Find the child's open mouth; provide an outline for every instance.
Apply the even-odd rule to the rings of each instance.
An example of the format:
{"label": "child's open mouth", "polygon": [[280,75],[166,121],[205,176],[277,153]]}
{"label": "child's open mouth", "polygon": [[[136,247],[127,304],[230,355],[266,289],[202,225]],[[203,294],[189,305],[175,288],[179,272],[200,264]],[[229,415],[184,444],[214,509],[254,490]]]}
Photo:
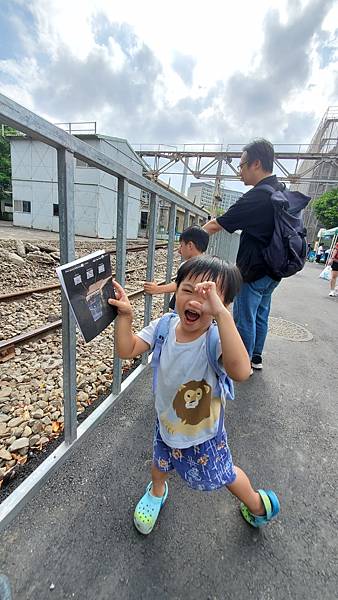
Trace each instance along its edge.
{"label": "child's open mouth", "polygon": [[200,316],[197,312],[190,310],[185,310],[184,314],[187,321],[187,322],[192,323],[196,321],[197,321]]}

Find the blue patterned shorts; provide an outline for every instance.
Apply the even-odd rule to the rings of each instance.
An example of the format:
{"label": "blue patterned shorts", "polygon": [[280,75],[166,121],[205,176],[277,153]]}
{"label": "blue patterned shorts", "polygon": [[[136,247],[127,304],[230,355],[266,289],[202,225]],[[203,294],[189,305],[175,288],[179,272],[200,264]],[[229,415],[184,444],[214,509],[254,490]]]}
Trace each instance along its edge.
{"label": "blue patterned shorts", "polygon": [[168,446],[162,439],[159,429],[159,425],[157,420],[155,430],[153,448],[153,462],[160,471],[166,472],[175,469],[185,482],[192,488],[201,491],[211,491],[234,482],[236,475],[230,450],[227,443],[227,438],[225,430],[223,430],[220,442],[218,444],[215,437],[198,445],[183,449],[174,449]]}

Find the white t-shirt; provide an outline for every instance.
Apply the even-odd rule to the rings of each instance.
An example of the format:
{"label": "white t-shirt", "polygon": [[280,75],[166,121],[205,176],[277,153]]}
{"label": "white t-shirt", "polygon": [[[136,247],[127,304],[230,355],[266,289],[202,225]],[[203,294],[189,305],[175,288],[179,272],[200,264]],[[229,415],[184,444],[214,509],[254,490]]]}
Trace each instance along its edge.
{"label": "white t-shirt", "polygon": [[[179,322],[179,317],[171,317],[169,332],[162,348],[158,373],[155,401],[155,407],[159,421],[161,437],[166,444],[173,448],[185,448],[200,444],[216,436],[218,429],[221,401],[219,397],[214,397],[213,392],[217,382],[216,374],[209,364],[206,351],[206,332],[193,342],[182,343],[176,342],[176,328]],[[156,319],[136,335],[153,347],[154,334],[159,319]],[[221,345],[219,341],[218,359],[221,355]]]}

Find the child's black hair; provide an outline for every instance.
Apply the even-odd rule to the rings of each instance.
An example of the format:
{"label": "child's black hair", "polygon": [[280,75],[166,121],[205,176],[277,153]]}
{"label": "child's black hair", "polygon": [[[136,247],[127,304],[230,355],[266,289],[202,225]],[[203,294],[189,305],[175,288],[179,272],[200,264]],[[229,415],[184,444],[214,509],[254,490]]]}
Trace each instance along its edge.
{"label": "child's black hair", "polygon": [[239,270],[236,266],[226,262],[216,257],[206,256],[197,256],[189,259],[180,266],[176,277],[177,291],[182,281],[188,278],[192,280],[202,275],[202,281],[215,281],[222,292],[222,298],[225,305],[231,303],[239,291],[242,283],[242,278]]}
{"label": "child's black hair", "polygon": [[187,228],[180,234],[179,239],[180,243],[182,241],[186,243],[192,242],[201,253],[205,252],[208,246],[209,238],[209,234],[205,230],[198,226],[192,226]]}

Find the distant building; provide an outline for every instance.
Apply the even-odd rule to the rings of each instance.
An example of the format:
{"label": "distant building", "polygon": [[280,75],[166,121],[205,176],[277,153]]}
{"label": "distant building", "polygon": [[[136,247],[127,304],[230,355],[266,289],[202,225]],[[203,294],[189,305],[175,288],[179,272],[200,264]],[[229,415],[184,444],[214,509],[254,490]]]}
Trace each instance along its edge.
{"label": "distant building", "polygon": [[[169,224],[169,203],[161,199],[160,198],[157,228],[158,236],[166,236]],[[147,231],[149,214],[149,206],[150,194],[145,191],[141,191],[141,213],[139,234],[142,238],[147,235]],[[180,233],[184,230],[185,210],[177,205],[176,210],[176,216],[175,229],[176,233]],[[206,212],[204,217],[198,217],[190,213],[187,226],[196,225],[202,226],[207,220],[208,213]],[[180,196],[186,200],[190,198],[181,194],[177,190],[172,189],[175,194]],[[156,183],[164,185],[164,183],[159,181]],[[171,190],[167,185],[165,185],[166,189]]]}
{"label": "distant building", "polygon": [[[59,231],[59,215],[57,173],[57,154],[54,148],[25,136],[9,136],[11,150],[13,213],[13,225],[49,231]],[[91,237],[113,239],[116,235],[117,178],[89,165],[81,160],[75,159],[75,234]],[[109,157],[126,166],[137,174],[142,175],[144,162],[132,149],[127,140],[90,133],[92,134],[79,134],[75,136]],[[140,219],[140,190],[129,184],[127,230],[127,238],[137,239]]]}
{"label": "distant building", "polygon": [[[188,198],[198,206],[210,212],[213,210],[214,196],[215,183],[211,181],[191,183],[188,192]],[[226,212],[231,205],[235,203],[242,194],[243,193],[220,186],[220,192],[221,200],[216,200],[215,205],[217,212]]]}

